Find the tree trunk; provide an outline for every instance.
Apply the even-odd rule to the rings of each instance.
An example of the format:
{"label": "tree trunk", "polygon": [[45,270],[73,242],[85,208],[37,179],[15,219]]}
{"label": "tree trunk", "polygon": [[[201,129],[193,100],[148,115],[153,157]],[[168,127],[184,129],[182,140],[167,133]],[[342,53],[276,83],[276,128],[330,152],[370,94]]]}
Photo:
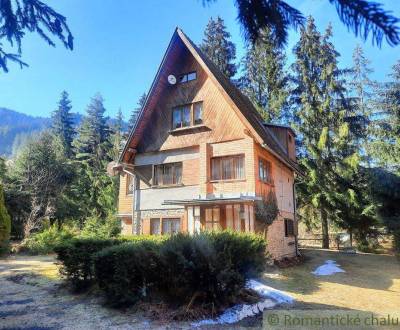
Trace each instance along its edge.
{"label": "tree trunk", "polygon": [[321,217],[322,235],[322,248],[327,249],[329,249],[329,240],[328,221],[328,217],[327,213],[325,209],[321,208],[320,211]]}

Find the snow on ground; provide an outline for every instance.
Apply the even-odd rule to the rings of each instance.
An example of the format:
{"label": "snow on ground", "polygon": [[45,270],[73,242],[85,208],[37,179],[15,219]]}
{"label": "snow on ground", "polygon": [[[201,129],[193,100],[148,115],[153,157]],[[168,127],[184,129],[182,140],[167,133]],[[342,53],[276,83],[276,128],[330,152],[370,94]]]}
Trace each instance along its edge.
{"label": "snow on ground", "polygon": [[246,288],[252,289],[258,293],[264,299],[258,303],[252,304],[239,304],[225,310],[225,312],[215,319],[206,319],[192,323],[192,326],[196,327],[205,325],[228,324],[235,323],[247,317],[256,315],[265,309],[274,307],[278,304],[287,303],[292,303],[294,299],[290,295],[263,284],[253,279],[247,281]]}
{"label": "snow on ground", "polygon": [[319,276],[323,276],[335,274],[336,273],[345,272],[344,270],[339,267],[341,266],[337,264],[336,261],[330,260],[326,260],[324,264],[318,267],[312,274]]}

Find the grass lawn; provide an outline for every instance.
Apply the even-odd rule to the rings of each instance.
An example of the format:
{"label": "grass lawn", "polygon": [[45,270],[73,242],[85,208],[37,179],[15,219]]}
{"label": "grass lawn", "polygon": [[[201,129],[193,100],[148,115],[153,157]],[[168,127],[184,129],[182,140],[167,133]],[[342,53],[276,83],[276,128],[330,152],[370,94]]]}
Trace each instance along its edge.
{"label": "grass lawn", "polygon": [[[348,254],[340,252],[314,249],[302,249],[302,253],[306,258],[304,263],[294,267],[278,270],[264,275],[265,283],[277,289],[284,290],[293,296],[296,300],[293,308],[308,309],[332,309],[341,308],[378,313],[393,311],[399,311],[400,301],[400,261],[391,255],[359,254]],[[316,276],[310,273],[329,259],[335,260],[345,272],[326,276]]]}

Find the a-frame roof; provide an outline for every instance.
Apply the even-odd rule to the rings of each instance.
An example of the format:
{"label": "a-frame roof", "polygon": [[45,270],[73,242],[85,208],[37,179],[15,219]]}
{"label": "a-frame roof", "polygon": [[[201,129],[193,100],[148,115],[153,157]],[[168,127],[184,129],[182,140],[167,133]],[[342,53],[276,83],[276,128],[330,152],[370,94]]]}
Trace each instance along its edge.
{"label": "a-frame roof", "polygon": [[157,89],[161,88],[161,80],[166,80],[167,71],[165,68],[173,50],[174,43],[181,42],[185,46],[206,72],[211,79],[215,82],[218,88],[230,103],[240,118],[248,128],[250,133],[257,141],[288,166],[299,173],[298,165],[289,158],[283,147],[269,128],[265,126],[261,117],[249,99],[244,95],[240,91],[194,43],[185,35],[181,29],[176,28],[146,99],[145,103],[140,112],[134,127],[131,131],[119,161],[126,164],[135,154],[137,146],[146,123],[149,118],[151,109],[157,96]]}

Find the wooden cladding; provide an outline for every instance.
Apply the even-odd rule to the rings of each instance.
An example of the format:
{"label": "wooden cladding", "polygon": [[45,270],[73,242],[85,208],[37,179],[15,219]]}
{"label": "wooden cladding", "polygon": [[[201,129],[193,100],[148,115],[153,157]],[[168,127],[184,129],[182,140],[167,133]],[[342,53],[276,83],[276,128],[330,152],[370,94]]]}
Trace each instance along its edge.
{"label": "wooden cladding", "polygon": [[216,181],[221,180],[232,180],[245,179],[244,166],[244,155],[234,155],[236,156],[231,156],[215,157],[211,158],[211,179]]}

